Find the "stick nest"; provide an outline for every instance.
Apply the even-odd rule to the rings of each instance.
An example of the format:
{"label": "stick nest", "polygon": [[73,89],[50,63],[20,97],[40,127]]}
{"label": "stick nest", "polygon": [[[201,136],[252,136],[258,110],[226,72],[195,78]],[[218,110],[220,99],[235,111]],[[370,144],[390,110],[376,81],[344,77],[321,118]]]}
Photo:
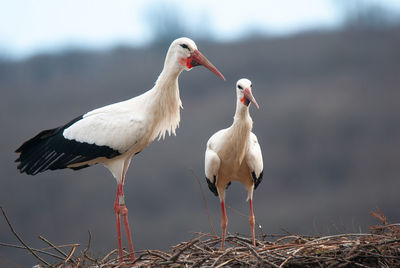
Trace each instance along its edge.
{"label": "stick nest", "polygon": [[[371,233],[342,234],[318,237],[289,234],[285,235],[271,235],[263,234],[256,241],[256,248],[252,244],[249,238],[238,235],[227,235],[226,240],[227,247],[223,251],[220,247],[221,239],[214,235],[202,233],[195,233],[193,239],[187,242],[183,242],[173,247],[167,252],[156,250],[142,250],[136,252],[136,259],[133,263],[128,261],[128,255],[127,251],[124,264],[118,261],[118,253],[116,249],[101,257],[93,257],[90,251],[90,231],[88,244],[83,251],[78,251],[79,244],[58,246],[54,245],[43,237],[39,237],[51,247],[40,250],[31,248],[22,242],[23,246],[7,245],[28,250],[42,263],[51,267],[186,267],[400,267],[400,224],[388,224],[385,217],[380,213],[370,212],[380,220],[382,224],[369,227]],[[51,263],[38,255],[55,258],[58,261]],[[65,248],[69,248],[69,252],[64,252]],[[34,267],[45,267],[40,264]]]}
{"label": "stick nest", "polygon": [[286,235],[269,242],[272,236],[264,235],[261,240],[256,241],[257,246],[253,247],[250,239],[239,235],[228,235],[226,239],[227,244],[232,244],[223,251],[220,247],[221,239],[210,234],[196,233],[196,237],[190,241],[181,243],[171,248],[170,252],[165,252],[157,250],[145,250],[136,252],[136,259],[134,263],[128,262],[122,264],[117,261],[117,250],[113,250],[101,259],[95,259],[86,253],[74,258],[74,263],[62,262],[70,267],[130,267],[134,266],[145,267],[400,267],[400,224],[385,225],[373,226],[370,234],[344,234],[320,237],[309,237],[294,235]]}

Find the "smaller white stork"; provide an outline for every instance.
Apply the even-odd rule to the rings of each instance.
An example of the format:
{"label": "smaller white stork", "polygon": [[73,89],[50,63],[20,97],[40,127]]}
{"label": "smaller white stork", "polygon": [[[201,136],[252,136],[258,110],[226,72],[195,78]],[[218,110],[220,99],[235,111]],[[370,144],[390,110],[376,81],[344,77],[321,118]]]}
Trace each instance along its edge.
{"label": "smaller white stork", "polygon": [[249,106],[251,101],[258,109],[259,107],[252,93],[252,85],[250,80],[242,78],[236,84],[237,99],[236,110],[233,123],[229,128],[223,129],[215,133],[208,141],[205,156],[205,169],[206,179],[209,189],[220,199],[222,214],[221,224],[222,232],[222,241],[221,248],[224,248],[225,239],[228,222],[224,203],[225,195],[225,191],[233,179],[239,181],[244,185],[248,192],[248,199],[250,207],[250,214],[249,221],[251,229],[252,242],[255,247],[255,235],[254,231],[255,219],[253,211],[253,190],[256,189],[262,180],[263,174],[263,163],[261,150],[256,135],[251,132],[253,123],[249,113]]}
{"label": "smaller white stork", "polygon": [[177,39],[171,43],[166,56],[164,67],[153,88],[136,97],[96,109],[78,117],[66,124],[56,128],[44,130],[21,145],[16,151],[20,154],[16,162],[19,162],[18,169],[23,173],[34,175],[45,171],[69,168],[76,170],[88,167],[97,164],[102,164],[108,168],[117,181],[117,194],[114,204],[114,208],[117,225],[119,256],[121,262],[123,255],[121,237],[120,220],[122,216],[128,240],[131,260],[135,260],[131,234],[128,222],[128,210],[125,204],[123,187],[126,173],[130,164],[132,156],[140,152],[158,137],[163,139],[166,134],[174,133],[179,124],[181,103],[179,94],[178,79],[183,70],[189,70],[195,66],[202,65],[225,81],[224,77],[216,68],[197,48],[196,44],[191,39],[182,37]]}

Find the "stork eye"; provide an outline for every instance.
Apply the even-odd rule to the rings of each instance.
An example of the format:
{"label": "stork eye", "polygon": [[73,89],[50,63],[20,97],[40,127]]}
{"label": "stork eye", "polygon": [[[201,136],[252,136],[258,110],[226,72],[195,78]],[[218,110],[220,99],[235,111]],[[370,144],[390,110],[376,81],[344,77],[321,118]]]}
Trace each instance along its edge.
{"label": "stork eye", "polygon": [[239,85],[238,84],[238,88],[241,90],[243,90],[243,87]]}
{"label": "stork eye", "polygon": [[252,88],[252,84],[251,83],[250,88]]}
{"label": "stork eye", "polygon": [[185,49],[188,49],[189,51],[189,47],[185,44],[180,44],[181,47]]}

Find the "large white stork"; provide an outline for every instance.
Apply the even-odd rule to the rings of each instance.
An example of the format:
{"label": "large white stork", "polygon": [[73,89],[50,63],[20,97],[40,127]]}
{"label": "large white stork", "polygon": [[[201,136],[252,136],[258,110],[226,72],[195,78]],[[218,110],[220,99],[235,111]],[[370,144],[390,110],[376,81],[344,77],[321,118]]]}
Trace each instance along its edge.
{"label": "large white stork", "polygon": [[259,107],[252,93],[252,85],[250,80],[246,79],[240,79],[236,85],[237,98],[236,109],[233,123],[229,128],[223,129],[213,134],[208,141],[205,156],[205,169],[206,179],[209,189],[220,199],[222,214],[221,224],[222,232],[222,243],[221,247],[224,248],[224,245],[228,221],[225,208],[225,190],[230,184],[233,179],[239,181],[244,185],[248,192],[248,197],[250,208],[250,214],[249,221],[251,229],[252,242],[255,247],[255,235],[254,231],[255,219],[253,211],[253,192],[262,180],[263,174],[263,163],[261,150],[256,135],[251,132],[253,123],[249,113],[249,105],[251,101],[258,109]]}
{"label": "large white stork", "polygon": [[163,69],[153,88],[142,94],[131,99],[96,109],[74,119],[68,123],[60,127],[43,131],[21,145],[15,152],[20,153],[16,162],[20,162],[18,166],[19,172],[33,175],[48,170],[54,170],[68,168],[76,170],[100,163],[108,168],[117,181],[117,192],[114,207],[117,225],[119,256],[121,262],[123,253],[121,239],[120,216],[122,216],[128,240],[131,260],[135,259],[128,219],[128,211],[125,204],[123,188],[126,173],[133,155],[137,154],[158,137],[163,139],[167,133],[175,135],[175,131],[179,124],[181,103],[178,84],[178,78],[183,70],[189,70],[196,65],[202,65],[221,78],[226,79],[209,60],[199,52],[195,43],[190,38],[179,38],[172,42],[167,53]]}

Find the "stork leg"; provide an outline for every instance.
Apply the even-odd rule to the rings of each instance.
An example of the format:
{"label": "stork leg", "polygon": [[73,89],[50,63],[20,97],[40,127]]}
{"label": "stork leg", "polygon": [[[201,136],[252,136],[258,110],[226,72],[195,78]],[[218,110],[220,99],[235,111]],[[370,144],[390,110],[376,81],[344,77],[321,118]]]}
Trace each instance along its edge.
{"label": "stork leg", "polygon": [[250,211],[249,223],[250,225],[252,238],[252,242],[253,246],[256,246],[255,237],[255,229],[254,231],[255,225],[255,217],[253,211],[253,203],[251,198],[249,199]]}
{"label": "stork leg", "polygon": [[116,198],[114,204],[114,209],[116,220],[117,226],[118,244],[118,254],[120,262],[122,262],[123,251],[122,250],[121,232],[120,215],[119,203],[120,191],[123,188],[119,186],[121,185],[119,184],[118,183],[117,189],[117,193]]}
{"label": "stork leg", "polygon": [[123,179],[122,182],[118,184],[117,191],[116,199],[114,204],[114,208],[116,219],[117,226],[118,244],[118,253],[120,262],[124,261],[123,260],[122,240],[121,237],[121,229],[120,216],[124,217],[123,218],[125,228],[129,245],[130,255],[131,262],[132,261],[136,260],[135,259],[132,240],[131,238],[131,234],[128,221],[128,210],[126,207],[124,198],[123,187]]}
{"label": "stork leg", "polygon": [[135,259],[133,245],[131,236],[131,232],[129,227],[128,218],[128,210],[125,205],[124,205],[122,209],[121,213],[123,217],[124,223],[125,228],[128,241],[130,253],[130,257],[131,261],[134,261]]}
{"label": "stork leg", "polygon": [[221,249],[224,249],[225,239],[226,235],[226,231],[228,223],[228,218],[227,218],[225,206],[224,201],[221,201],[221,209],[222,215],[221,222],[222,236]]}

